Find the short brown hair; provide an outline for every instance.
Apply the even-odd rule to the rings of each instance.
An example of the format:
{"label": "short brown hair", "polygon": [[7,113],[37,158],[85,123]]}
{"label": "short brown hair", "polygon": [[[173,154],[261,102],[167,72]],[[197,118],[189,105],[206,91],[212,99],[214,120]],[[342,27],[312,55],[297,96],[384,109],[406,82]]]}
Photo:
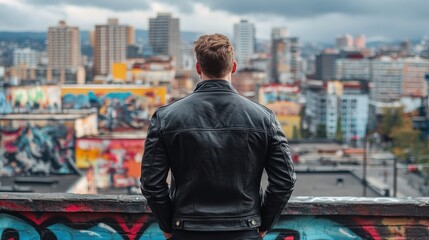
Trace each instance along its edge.
{"label": "short brown hair", "polygon": [[232,71],[232,68],[234,60],[234,49],[232,44],[229,39],[225,36],[221,34],[213,34],[209,35],[204,35],[198,38],[194,43],[194,49],[198,63],[200,64],[201,68],[205,75],[212,78],[220,78],[225,76]]}

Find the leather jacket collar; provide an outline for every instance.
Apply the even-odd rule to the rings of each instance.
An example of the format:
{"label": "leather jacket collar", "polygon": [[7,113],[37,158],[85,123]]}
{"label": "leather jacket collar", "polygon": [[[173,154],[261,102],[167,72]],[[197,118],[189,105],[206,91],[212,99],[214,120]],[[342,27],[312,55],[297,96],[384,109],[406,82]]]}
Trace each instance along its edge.
{"label": "leather jacket collar", "polygon": [[233,87],[231,83],[226,80],[218,79],[214,79],[216,80],[205,80],[198,83],[194,91],[195,92],[207,92],[220,91],[224,91],[238,93],[236,89]]}

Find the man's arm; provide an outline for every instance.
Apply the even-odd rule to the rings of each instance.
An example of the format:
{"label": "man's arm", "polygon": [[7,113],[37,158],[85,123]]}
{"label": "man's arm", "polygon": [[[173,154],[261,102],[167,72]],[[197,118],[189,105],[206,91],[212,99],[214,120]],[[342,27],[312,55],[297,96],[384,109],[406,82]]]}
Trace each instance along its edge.
{"label": "man's arm", "polygon": [[167,233],[172,233],[172,204],[169,195],[169,189],[166,181],[169,169],[169,164],[167,154],[163,140],[163,139],[159,131],[159,123],[157,119],[157,112],[155,112],[151,120],[145,144],[144,154],[142,159],[141,184],[141,189],[144,196],[147,200],[149,206],[152,212],[158,221],[161,230]]}
{"label": "man's arm", "polygon": [[274,226],[286,205],[292,193],[296,179],[293,164],[291,157],[288,143],[286,137],[281,128],[280,124],[273,113],[271,113],[272,131],[272,136],[266,160],[265,161],[265,167],[268,177],[268,186],[265,192],[263,202],[261,208],[261,214],[262,222],[259,231],[262,232],[269,230]]}

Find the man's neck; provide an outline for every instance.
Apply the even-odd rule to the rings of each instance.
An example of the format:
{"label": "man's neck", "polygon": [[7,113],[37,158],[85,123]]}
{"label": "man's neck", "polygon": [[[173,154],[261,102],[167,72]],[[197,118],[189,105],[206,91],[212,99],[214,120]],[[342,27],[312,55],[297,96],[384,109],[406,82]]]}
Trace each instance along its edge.
{"label": "man's neck", "polygon": [[201,74],[201,80],[203,81],[207,80],[211,80],[215,79],[218,80],[220,79],[225,80],[229,82],[231,82],[231,74],[225,75],[227,76],[217,78],[209,77],[204,74]]}

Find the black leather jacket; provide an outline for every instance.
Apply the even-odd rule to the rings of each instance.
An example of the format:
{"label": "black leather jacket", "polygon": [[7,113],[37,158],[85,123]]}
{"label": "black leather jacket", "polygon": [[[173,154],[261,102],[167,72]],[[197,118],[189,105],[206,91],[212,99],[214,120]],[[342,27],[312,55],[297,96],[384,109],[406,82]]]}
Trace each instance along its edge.
{"label": "black leather jacket", "polygon": [[[192,94],[167,106],[159,108],[152,117],[145,145],[145,150],[142,162],[141,189],[162,230],[169,233],[174,229],[180,229],[198,231],[226,231],[250,229],[259,227],[260,231],[268,230],[274,225],[290,198],[296,178],[287,141],[279,123],[272,111],[239,95],[231,84],[224,80],[207,80],[199,83]],[[269,184],[262,198],[260,183],[264,167],[267,171]],[[170,191],[166,182],[169,169],[172,173],[172,185]]]}

